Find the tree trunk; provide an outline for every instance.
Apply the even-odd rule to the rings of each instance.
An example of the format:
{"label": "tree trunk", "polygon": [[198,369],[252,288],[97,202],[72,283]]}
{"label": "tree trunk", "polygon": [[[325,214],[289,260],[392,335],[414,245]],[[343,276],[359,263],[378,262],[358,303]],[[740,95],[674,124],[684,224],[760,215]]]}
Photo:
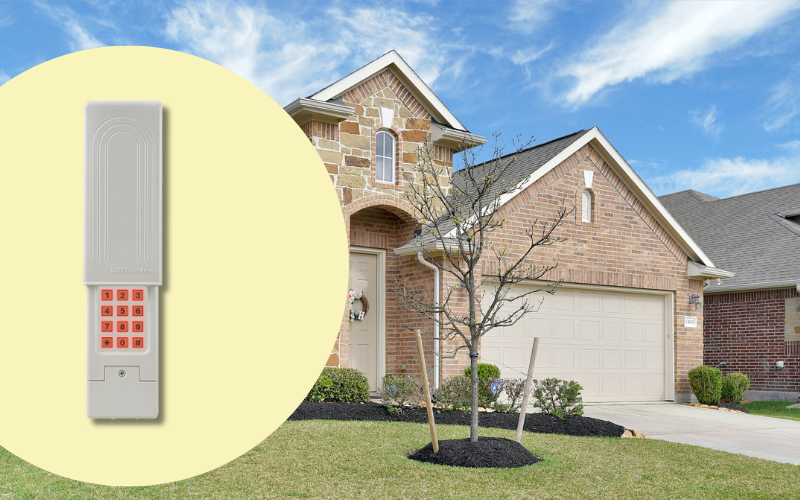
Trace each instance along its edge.
{"label": "tree trunk", "polygon": [[478,376],[478,363],[476,353],[471,353],[470,361],[471,369],[472,404],[471,410],[470,441],[474,443],[478,441],[478,423],[479,419],[478,408],[479,395]]}

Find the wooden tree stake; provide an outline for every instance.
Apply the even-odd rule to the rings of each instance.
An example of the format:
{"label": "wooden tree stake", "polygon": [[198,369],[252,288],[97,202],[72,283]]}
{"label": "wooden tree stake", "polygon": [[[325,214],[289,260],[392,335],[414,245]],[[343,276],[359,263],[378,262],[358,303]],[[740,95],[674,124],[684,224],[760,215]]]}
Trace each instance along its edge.
{"label": "wooden tree stake", "polygon": [[434,418],[430,393],[422,340],[420,330],[415,331],[417,341],[420,364],[423,381],[423,385],[431,436],[433,449],[434,453],[438,453],[439,447]]}
{"label": "wooden tree stake", "polygon": [[534,339],[527,376],[524,388],[524,394],[522,404],[520,410],[520,414],[516,434],[516,441],[520,444],[524,425],[526,413],[529,402],[531,389],[533,371],[534,369],[536,356],[538,350],[539,338],[535,337]]}

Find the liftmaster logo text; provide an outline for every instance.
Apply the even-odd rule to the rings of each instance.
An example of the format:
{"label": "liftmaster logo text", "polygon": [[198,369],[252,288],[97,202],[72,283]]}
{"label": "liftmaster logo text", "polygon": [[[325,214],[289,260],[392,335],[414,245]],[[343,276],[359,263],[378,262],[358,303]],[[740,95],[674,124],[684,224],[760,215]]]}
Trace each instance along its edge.
{"label": "liftmaster logo text", "polygon": [[142,268],[122,267],[111,267],[111,274],[153,274],[153,269]]}

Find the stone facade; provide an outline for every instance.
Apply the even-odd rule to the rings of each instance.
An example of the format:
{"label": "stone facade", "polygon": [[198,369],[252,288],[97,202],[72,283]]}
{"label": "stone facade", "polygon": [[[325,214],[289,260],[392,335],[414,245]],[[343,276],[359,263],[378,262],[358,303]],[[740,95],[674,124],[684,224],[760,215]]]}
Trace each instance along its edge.
{"label": "stone facade", "polygon": [[[704,363],[712,367],[725,361],[724,373],[738,371],[747,374],[751,382],[750,391],[800,392],[800,298],[795,287],[786,289],[751,291],[705,295],[704,314],[706,318],[705,331]],[[785,366],[781,371],[776,366],[776,361],[784,361]]]}

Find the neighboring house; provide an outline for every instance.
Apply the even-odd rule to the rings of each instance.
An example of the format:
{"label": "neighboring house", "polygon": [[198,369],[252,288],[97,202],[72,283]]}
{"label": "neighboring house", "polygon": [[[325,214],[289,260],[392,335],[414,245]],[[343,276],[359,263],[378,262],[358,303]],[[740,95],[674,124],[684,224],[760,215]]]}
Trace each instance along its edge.
{"label": "neighboring house", "polygon": [[748,375],[751,381],[749,397],[756,399],[780,399],[795,400],[800,394],[800,254],[800,184],[788,186],[721,199],[694,191],[685,191],[661,197],[661,201],[686,230],[707,252],[717,265],[735,273],[734,277],[722,281],[708,280],[704,290],[704,364],[714,366],[724,362],[723,372],[739,371]]}
{"label": "neighboring house", "polygon": [[[701,296],[703,280],[731,275],[718,269],[674,219],[596,127],[537,145],[521,153],[510,175],[525,182],[525,188],[502,205],[499,215],[508,221],[496,239],[508,240],[511,254],[518,250],[513,243],[527,220],[552,218],[561,201],[579,206],[558,231],[568,242],[536,250],[536,263],[559,263],[549,278],[565,281],[554,296],[545,295],[541,309],[512,327],[496,330],[482,339],[481,360],[498,364],[504,377],[519,377],[525,370],[534,335],[542,338],[534,375],[576,379],[584,386],[585,401],[642,401],[689,400],[688,370],[703,363],[703,313],[690,302],[690,295]],[[384,373],[418,373],[414,337],[403,325],[408,324],[432,335],[432,322],[404,310],[392,290],[396,281],[409,283],[433,296],[433,272],[421,263],[412,244],[417,226],[403,191],[405,183],[413,182],[417,148],[428,141],[441,165],[452,168],[453,156],[466,141],[481,144],[485,139],[472,135],[397,54],[392,51],[310,97],[294,101],[285,108],[316,147],[339,194],[349,239],[351,288],[363,291],[370,309],[362,321],[345,318],[328,362],[330,366],[354,367],[366,373],[374,390]],[[433,359],[433,342],[428,338],[426,348],[436,381],[462,373],[469,357]],[[442,341],[441,352],[451,352],[454,346]],[[686,327],[686,317],[696,318],[696,327]],[[440,287],[450,284],[445,272]]]}

